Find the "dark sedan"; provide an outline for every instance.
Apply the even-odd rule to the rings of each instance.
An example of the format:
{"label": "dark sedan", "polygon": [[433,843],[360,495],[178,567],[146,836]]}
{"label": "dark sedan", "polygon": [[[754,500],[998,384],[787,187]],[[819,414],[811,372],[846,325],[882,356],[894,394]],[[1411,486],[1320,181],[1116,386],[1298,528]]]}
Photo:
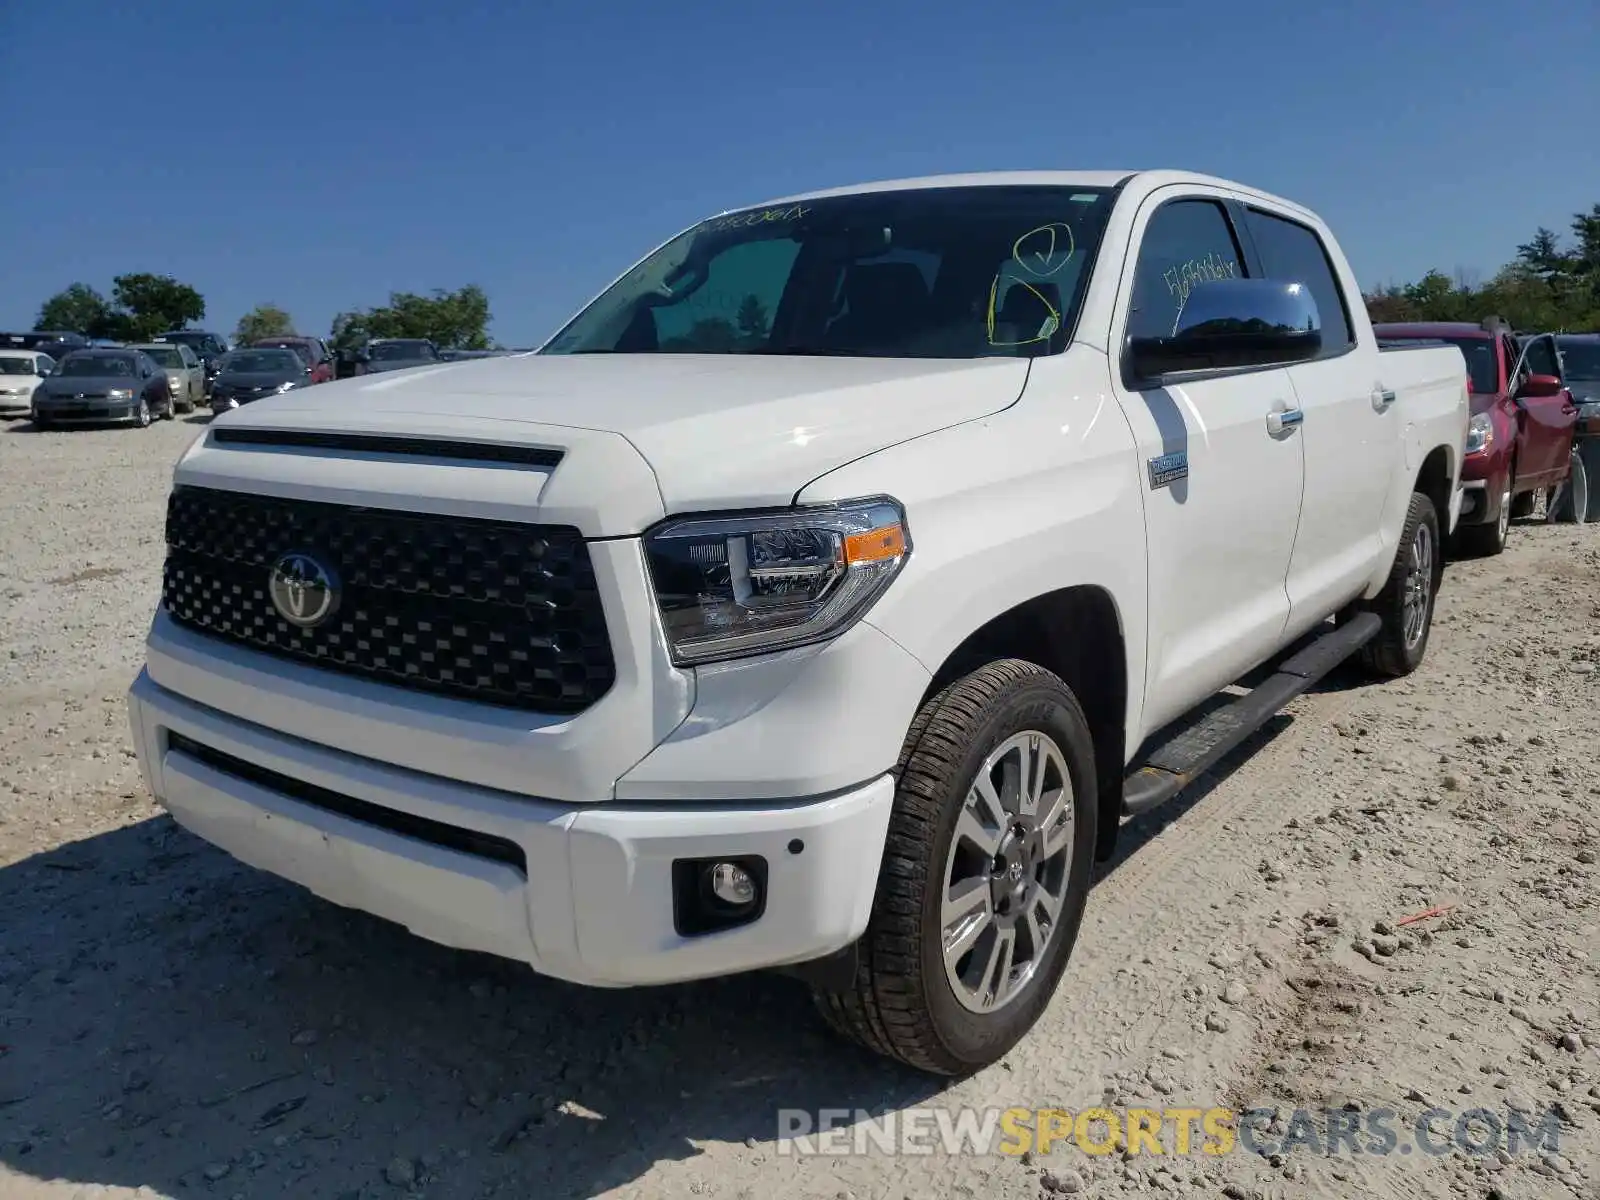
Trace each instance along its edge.
{"label": "dark sedan", "polygon": [[59,362],[55,370],[36,387],[32,400],[32,419],[36,429],[46,429],[59,424],[119,422],[146,428],[155,416],[171,420],[176,412],[167,375],[147,354],[131,349],[92,349],[73,351]]}
{"label": "dark sedan", "polygon": [[309,385],[312,380],[311,370],[298,352],[289,349],[249,348],[232,351],[221,358],[218,372],[211,384],[211,407],[213,414],[219,414],[256,400]]}
{"label": "dark sedan", "polygon": [[437,364],[444,361],[435,343],[425,339],[399,338],[374,339],[367,346],[366,373],[384,372]]}

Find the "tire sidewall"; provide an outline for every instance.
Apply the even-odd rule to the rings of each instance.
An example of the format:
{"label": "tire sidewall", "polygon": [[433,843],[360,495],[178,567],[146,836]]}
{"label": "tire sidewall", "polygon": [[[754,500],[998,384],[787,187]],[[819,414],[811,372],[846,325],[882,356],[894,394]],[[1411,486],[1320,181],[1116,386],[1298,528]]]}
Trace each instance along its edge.
{"label": "tire sidewall", "polygon": [[1443,552],[1437,513],[1431,500],[1418,492],[1412,496],[1412,510],[1405,527],[1405,540],[1400,550],[1402,561],[1400,576],[1401,582],[1408,571],[1412,543],[1419,523],[1428,525],[1432,536],[1433,556],[1426,616],[1423,632],[1414,647],[1406,647],[1404,643],[1404,586],[1396,589],[1394,619],[1400,632],[1401,651],[1404,658],[1407,671],[1413,670],[1424,658],[1430,640],[1439,587],[1443,572]]}
{"label": "tire sidewall", "polygon": [[[985,707],[962,756],[959,770],[945,779],[940,804],[940,815],[922,901],[919,958],[928,1013],[940,1041],[950,1055],[975,1067],[996,1060],[1027,1033],[1047,1006],[1068,961],[1082,921],[1092,873],[1098,808],[1092,739],[1080,709],[1070,691],[1053,676],[1042,673],[1014,683]],[[1029,730],[1048,734],[1063,752],[1073,789],[1075,830],[1071,867],[1059,924],[1044,961],[1021,995],[994,1014],[977,1014],[961,1005],[947,979],[939,942],[947,858],[968,789],[986,757],[1007,738]]]}

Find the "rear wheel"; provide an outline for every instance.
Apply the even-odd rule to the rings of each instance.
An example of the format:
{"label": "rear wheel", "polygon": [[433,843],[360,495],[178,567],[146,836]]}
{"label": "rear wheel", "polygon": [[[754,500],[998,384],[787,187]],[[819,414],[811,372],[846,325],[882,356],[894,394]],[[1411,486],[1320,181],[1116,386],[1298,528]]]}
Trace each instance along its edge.
{"label": "rear wheel", "polygon": [[1010,658],[987,664],[945,688],[918,711],[902,752],[899,779],[871,920],[859,946],[857,978],[848,990],[816,990],[818,1008],[835,1030],[877,1052],[929,1073],[959,1076],[997,1061],[1030,1030],[1050,1002],[1078,932],[1089,888],[1097,822],[1094,758],[1087,722],[1074,694],[1059,678],[1036,664]]}
{"label": "rear wheel", "polygon": [[1531,516],[1534,511],[1537,502],[1542,492],[1542,488],[1522,493],[1515,497],[1512,504],[1511,515],[1512,519],[1523,519]]}
{"label": "rear wheel", "polygon": [[1575,447],[1571,454],[1570,475],[1553,493],[1548,511],[1550,521],[1586,523],[1590,500],[1589,495],[1590,483],[1583,459]]}
{"label": "rear wheel", "polygon": [[1362,661],[1369,670],[1383,677],[1399,677],[1413,672],[1423,659],[1430,635],[1436,589],[1442,574],[1438,515],[1432,501],[1425,494],[1413,493],[1391,573],[1379,595],[1363,606],[1381,619],[1380,633],[1362,649]]}

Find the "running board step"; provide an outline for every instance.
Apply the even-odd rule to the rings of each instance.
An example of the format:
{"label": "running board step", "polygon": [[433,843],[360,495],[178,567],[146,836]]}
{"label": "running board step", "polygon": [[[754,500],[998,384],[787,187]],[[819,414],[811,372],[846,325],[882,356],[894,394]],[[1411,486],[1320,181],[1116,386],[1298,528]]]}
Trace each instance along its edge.
{"label": "running board step", "polygon": [[1153,747],[1143,763],[1127,775],[1124,788],[1123,817],[1134,817],[1166,802],[1260,728],[1295,697],[1301,694],[1378,634],[1382,623],[1373,613],[1360,613],[1281,663],[1275,673],[1245,695]]}

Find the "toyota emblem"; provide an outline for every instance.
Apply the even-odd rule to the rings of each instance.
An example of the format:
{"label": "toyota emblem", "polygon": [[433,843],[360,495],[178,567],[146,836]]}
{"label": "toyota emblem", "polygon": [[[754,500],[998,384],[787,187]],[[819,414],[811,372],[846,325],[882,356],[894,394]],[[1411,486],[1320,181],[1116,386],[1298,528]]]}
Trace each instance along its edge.
{"label": "toyota emblem", "polygon": [[337,577],[333,570],[309,554],[297,551],[284,554],[272,565],[268,587],[270,599],[278,614],[295,626],[308,629],[322,624],[337,610],[340,596]]}

